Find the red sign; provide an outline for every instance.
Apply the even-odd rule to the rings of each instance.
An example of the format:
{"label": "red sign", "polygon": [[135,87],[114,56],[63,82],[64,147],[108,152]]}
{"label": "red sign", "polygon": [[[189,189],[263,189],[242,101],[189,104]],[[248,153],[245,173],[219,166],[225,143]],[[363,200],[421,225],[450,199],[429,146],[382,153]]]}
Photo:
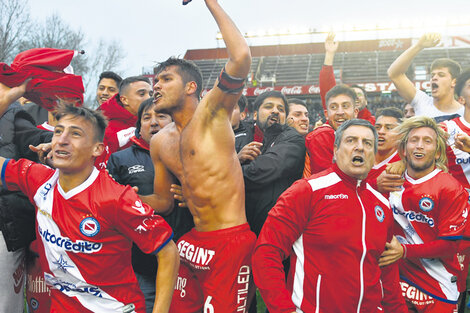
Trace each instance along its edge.
{"label": "red sign", "polygon": [[[306,95],[316,95],[320,93],[319,85],[296,85],[292,86],[286,86],[264,87],[250,87],[244,89],[243,94],[248,97],[254,97],[258,96],[263,93],[269,91],[276,90],[281,92],[287,96]],[[358,85],[362,87],[368,92],[389,92],[396,91],[396,88],[393,83],[389,82],[380,82],[376,83],[358,83]],[[429,81],[416,81],[415,84],[416,88],[422,90],[427,90],[431,88]],[[201,93],[203,97],[210,89],[206,89]]]}

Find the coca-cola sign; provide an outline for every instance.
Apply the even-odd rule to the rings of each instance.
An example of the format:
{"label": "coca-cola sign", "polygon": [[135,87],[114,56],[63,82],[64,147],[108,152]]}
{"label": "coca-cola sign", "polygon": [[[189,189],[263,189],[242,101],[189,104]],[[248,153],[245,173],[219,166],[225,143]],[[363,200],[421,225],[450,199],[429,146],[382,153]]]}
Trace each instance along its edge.
{"label": "coca-cola sign", "polygon": [[[297,85],[291,86],[257,87],[251,87],[243,89],[243,94],[248,97],[254,97],[258,96],[263,93],[269,91],[276,90],[281,92],[287,96],[306,95],[315,95],[320,93],[319,85]],[[389,92],[396,91],[396,88],[394,84],[390,82],[379,82],[375,83],[358,83],[357,85],[361,86],[368,92]],[[417,89],[425,90],[429,90],[431,86],[429,81],[417,81],[414,83]],[[208,89],[202,91],[202,97],[210,90]]]}

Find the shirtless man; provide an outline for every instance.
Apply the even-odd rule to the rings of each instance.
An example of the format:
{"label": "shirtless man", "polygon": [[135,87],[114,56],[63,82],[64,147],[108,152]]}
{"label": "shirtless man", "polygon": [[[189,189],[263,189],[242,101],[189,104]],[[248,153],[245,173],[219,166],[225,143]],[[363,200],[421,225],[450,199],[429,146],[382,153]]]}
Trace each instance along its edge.
{"label": "shirtless man", "polygon": [[251,63],[250,51],[243,37],[229,17],[215,0],[204,0],[220,29],[228,50],[229,60],[212,90],[199,103],[199,97],[202,86],[202,78],[199,70],[193,63],[180,59],[171,58],[159,65],[155,79],[154,92],[156,111],[170,114],[174,121],[152,138],[150,148],[155,170],[154,195],[142,198],[160,213],[169,213],[173,208],[173,194],[169,187],[178,179],[182,186],[187,205],[194,218],[195,227],[177,242],[182,262],[170,312],[246,312],[254,290],[250,280],[251,266],[251,255],[256,238],[249,228],[245,214],[244,184],[241,168],[234,147],[234,135],[230,121],[233,110],[244,86],[244,79],[248,74]]}

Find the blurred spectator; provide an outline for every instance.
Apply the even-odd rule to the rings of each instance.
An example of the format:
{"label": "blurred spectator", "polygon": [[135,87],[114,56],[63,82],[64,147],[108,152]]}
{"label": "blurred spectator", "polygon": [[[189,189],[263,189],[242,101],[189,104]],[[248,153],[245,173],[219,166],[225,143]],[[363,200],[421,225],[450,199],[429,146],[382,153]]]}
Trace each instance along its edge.
{"label": "blurred spectator", "polygon": [[[287,117],[287,125],[292,127],[297,130],[297,132],[305,138],[309,131],[309,114],[307,106],[304,101],[299,99],[294,98],[288,100],[289,113]],[[306,150],[305,156],[303,176],[308,175],[305,173],[310,173],[310,158],[308,153]]]}
{"label": "blurred spectator", "polygon": [[255,111],[254,116],[257,125],[264,134],[263,144],[252,142],[244,147],[238,155],[241,163],[245,184],[245,193],[246,213],[251,229],[258,235],[269,211],[275,203],[280,194],[296,180],[301,177],[304,163],[305,149],[305,143],[303,137],[294,129],[286,125],[286,116],[290,111],[285,97],[280,91],[268,91],[257,97],[254,103]]}
{"label": "blurred spectator", "polygon": [[305,137],[309,131],[309,114],[306,103],[302,100],[293,98],[288,100],[289,113],[287,117],[287,125],[292,127],[297,130],[298,133]]}
{"label": "blurred spectator", "polygon": [[241,95],[238,101],[238,105],[234,108],[231,119],[232,129],[234,130],[235,138],[235,148],[237,153],[247,144],[252,140],[253,140],[253,136],[252,131],[253,127],[250,123],[246,123],[243,121],[247,115],[245,111],[247,104],[247,98],[243,95]]}
{"label": "blurred spectator", "polygon": [[[142,102],[137,115],[138,120],[136,124],[135,136],[130,139],[132,146],[126,149],[111,154],[107,166],[108,171],[117,182],[123,185],[138,186],[138,195],[147,195],[153,193],[153,186],[155,173],[149,150],[149,144],[153,135],[172,121],[168,114],[156,113],[154,110],[153,97]],[[156,256],[143,253],[135,243],[132,247],[132,265],[140,287],[144,294],[147,313],[151,313],[153,308],[155,297],[155,289],[156,275],[158,266]],[[177,241],[182,235],[190,230],[194,226],[192,216],[187,208],[179,208],[164,218],[172,228],[174,232],[173,240]]]}
{"label": "blurred spectator", "polygon": [[355,92],[357,97],[356,104],[358,108],[358,114],[357,118],[368,120],[373,126],[375,123],[375,118],[369,110],[368,111],[367,104],[368,106],[367,98],[367,94],[364,88],[357,85],[352,85],[351,87]]}
{"label": "blurred spectator", "polygon": [[416,44],[413,45],[400,55],[390,66],[388,70],[388,75],[396,87],[399,93],[404,99],[408,103],[413,107],[417,116],[428,116],[436,119],[437,122],[451,119],[457,116],[463,116],[464,108],[454,97],[454,90],[456,78],[459,76],[461,69],[460,65],[456,62],[450,59],[435,59],[431,65],[431,96],[416,88],[415,86],[405,74],[414,59],[423,49],[433,47],[440,43],[441,36],[436,33],[429,33],[423,35]]}
{"label": "blurred spectator", "polygon": [[357,117],[358,110],[355,104],[356,100],[356,93],[349,87],[345,85],[337,85],[330,90],[326,95],[327,111],[328,122],[317,128],[306,136],[305,142],[310,158],[310,164],[311,174],[317,173],[330,167],[333,161],[333,155],[335,131],[341,124],[350,119]]}
{"label": "blurred spectator", "polygon": [[122,78],[117,74],[111,71],[105,71],[100,74],[96,94],[96,98],[100,106],[101,105],[112,97],[119,92],[119,86],[122,80]]}
{"label": "blurred spectator", "polygon": [[102,104],[99,108],[108,119],[109,123],[106,129],[104,141],[106,148],[104,153],[96,159],[95,166],[99,169],[104,169],[110,154],[127,147],[130,146],[130,138],[134,135],[135,129],[135,125],[137,121],[137,114],[140,104],[145,100],[151,97],[153,92],[149,79],[143,76],[133,76],[127,78],[122,81],[119,87],[120,92],[116,94],[107,101]]}
{"label": "blurred spectator", "polygon": [[404,117],[405,118],[409,118],[415,116],[415,112],[414,108],[410,103],[406,103],[403,109]]}

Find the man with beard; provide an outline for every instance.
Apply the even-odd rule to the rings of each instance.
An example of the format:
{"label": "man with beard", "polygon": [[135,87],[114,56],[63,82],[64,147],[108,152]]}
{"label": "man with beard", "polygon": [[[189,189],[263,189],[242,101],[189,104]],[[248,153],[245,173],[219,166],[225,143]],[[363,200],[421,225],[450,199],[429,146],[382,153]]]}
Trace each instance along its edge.
{"label": "man with beard", "polygon": [[[253,259],[253,270],[255,281],[268,308],[271,313],[298,312],[373,312],[402,313],[406,312],[404,301],[400,294],[397,264],[379,269],[379,256],[384,251],[386,242],[392,238],[393,216],[386,198],[369,186],[365,179],[374,162],[374,155],[377,150],[377,134],[374,128],[368,121],[357,119],[347,121],[337,129],[334,145],[334,153],[335,163],[327,170],[305,179],[299,180],[283,193],[271,211],[258,239]],[[290,256],[291,266],[286,285],[281,261]]]}
{"label": "man with beard", "polygon": [[399,126],[400,145],[399,151],[406,163],[405,181],[402,190],[390,193],[390,202],[395,220],[395,237],[386,245],[387,250],[381,255],[380,266],[388,265],[398,260],[402,290],[409,308],[415,312],[455,313],[460,292],[464,290],[464,282],[467,272],[460,244],[467,226],[468,206],[468,193],[459,182],[446,172],[446,133],[430,118],[421,116],[408,119]]}
{"label": "man with beard", "polygon": [[463,116],[464,107],[454,98],[454,89],[456,82],[456,78],[460,75],[461,68],[458,63],[450,59],[436,59],[431,65],[431,97],[415,87],[415,86],[405,74],[416,55],[424,49],[436,46],[440,41],[440,35],[435,33],[429,33],[422,36],[417,43],[413,45],[400,55],[390,66],[388,70],[388,75],[405,101],[411,104],[417,116],[428,116],[436,119],[437,122],[451,119],[457,116]]}
{"label": "man with beard", "polygon": [[199,101],[202,85],[202,74],[194,63],[183,59],[171,58],[159,64],[156,70],[154,93],[156,111],[170,114],[174,120],[151,139],[150,151],[156,173],[153,194],[143,198],[159,213],[170,213],[174,207],[173,194],[169,187],[177,180],[181,183],[183,194],[196,226],[180,238],[177,244],[182,261],[172,301],[171,312],[232,312],[243,311],[249,306],[254,293],[254,285],[251,280],[251,257],[256,237],[250,229],[245,216],[243,183],[241,167],[236,155],[234,135],[230,120],[245,83],[251,64],[250,50],[243,36],[230,18],[216,0],[205,0],[205,4],[218,25],[227,48],[229,59],[212,89]]}
{"label": "man with beard", "polygon": [[330,167],[333,161],[333,155],[335,131],[341,124],[350,119],[357,117],[358,110],[355,104],[356,102],[356,93],[349,87],[345,85],[337,85],[330,90],[326,95],[327,111],[328,122],[325,124],[317,128],[306,136],[305,142],[310,158],[311,175],[317,173]]}
{"label": "man with beard", "polygon": [[258,96],[254,102],[255,111],[254,116],[256,126],[263,132],[263,143],[252,142],[244,147],[239,154],[245,182],[245,192],[246,198],[245,202],[247,218],[251,228],[257,235],[260,231],[269,211],[274,205],[281,193],[285,190],[296,180],[301,178],[304,163],[305,145],[303,137],[293,128],[286,125],[286,117],[289,113],[289,108],[286,97],[279,91],[269,91]]}

